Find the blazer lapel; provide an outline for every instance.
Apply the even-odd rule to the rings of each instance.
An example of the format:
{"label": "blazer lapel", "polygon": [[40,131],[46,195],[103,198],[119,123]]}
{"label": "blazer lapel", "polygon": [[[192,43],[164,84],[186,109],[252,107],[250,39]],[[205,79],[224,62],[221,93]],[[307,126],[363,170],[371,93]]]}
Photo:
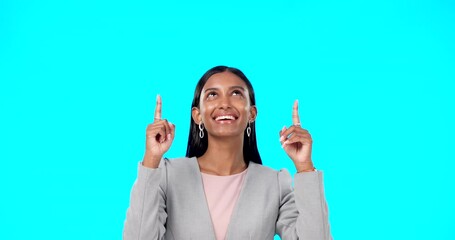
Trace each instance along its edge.
{"label": "blazer lapel", "polygon": [[[241,223],[244,216],[244,213],[242,209],[243,203],[248,202],[248,192],[251,192],[250,188],[254,187],[253,180],[255,180],[251,177],[255,175],[256,169],[255,163],[250,162],[248,168],[239,197],[238,198],[232,214],[229,223],[226,235],[226,240],[231,239],[231,236],[238,236],[240,232],[240,229],[238,229],[238,223]],[[242,236],[242,239],[250,239],[250,233],[246,233],[245,232],[246,236]]]}
{"label": "blazer lapel", "polygon": [[[211,239],[216,240],[213,224],[208,206],[207,199],[205,195],[205,192],[203,184],[202,177],[196,156],[191,159],[194,162],[193,167],[194,175],[196,179],[196,186],[195,190],[199,200],[195,206],[194,210],[200,212],[203,219],[198,219],[198,222],[208,223],[203,226],[198,226],[199,229],[204,229],[200,231],[204,233],[203,239]],[[202,235],[197,239],[201,239]]]}

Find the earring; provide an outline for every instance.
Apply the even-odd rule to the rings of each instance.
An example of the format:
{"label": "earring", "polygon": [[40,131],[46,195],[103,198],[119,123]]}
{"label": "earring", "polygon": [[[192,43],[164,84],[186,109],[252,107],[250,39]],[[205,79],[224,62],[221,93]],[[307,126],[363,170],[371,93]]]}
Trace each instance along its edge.
{"label": "earring", "polygon": [[200,131],[199,132],[199,136],[201,139],[204,138],[204,130],[203,132],[204,128],[202,121],[198,124],[200,125],[198,126]]}
{"label": "earring", "polygon": [[248,124],[248,126],[246,130],[248,138],[249,136],[250,138],[251,132],[251,121],[249,121]]}

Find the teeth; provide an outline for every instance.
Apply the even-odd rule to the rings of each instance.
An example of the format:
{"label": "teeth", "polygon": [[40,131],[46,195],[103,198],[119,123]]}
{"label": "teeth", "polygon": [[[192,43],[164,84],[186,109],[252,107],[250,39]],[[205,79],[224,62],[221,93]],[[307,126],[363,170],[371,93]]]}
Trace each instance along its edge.
{"label": "teeth", "polygon": [[219,116],[215,119],[218,121],[219,120],[235,120],[235,117],[233,116],[226,115],[224,116]]}

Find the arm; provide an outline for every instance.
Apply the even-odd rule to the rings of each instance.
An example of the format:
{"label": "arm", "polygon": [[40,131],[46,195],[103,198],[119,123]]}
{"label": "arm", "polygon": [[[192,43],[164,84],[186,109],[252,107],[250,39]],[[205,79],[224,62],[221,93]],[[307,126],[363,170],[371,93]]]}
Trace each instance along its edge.
{"label": "arm", "polygon": [[[163,167],[153,169],[145,167],[139,162],[138,171],[138,177],[132,188],[130,199],[130,205],[127,211],[127,216],[124,224],[123,235],[123,240],[162,239],[166,230],[165,225],[167,216],[165,203],[166,175],[166,169]],[[160,162],[166,162],[164,160]]]}
{"label": "arm", "polygon": [[161,97],[157,94],[154,122],[148,125],[146,131],[146,149],[142,163],[139,163],[138,170],[138,177],[131,191],[130,206],[127,212],[127,217],[124,224],[123,237],[124,240],[162,239],[166,230],[165,225],[167,217],[166,208],[166,189],[167,183],[166,164],[167,160],[161,158],[170,147],[174,138],[175,130],[175,126],[165,119],[161,119],[161,112],[162,104]]}
{"label": "arm", "polygon": [[295,189],[293,190],[291,186],[291,178],[288,170],[283,170],[278,173],[278,178],[280,186],[280,205],[279,214],[276,225],[276,233],[283,239],[323,240],[332,240],[328,219],[328,211],[323,188],[323,176],[321,171],[300,173],[295,175]]}
{"label": "arm", "polygon": [[298,101],[296,100],[293,107],[292,116],[293,125],[288,128],[283,127],[280,133],[280,141],[284,150],[294,163],[298,172],[295,176],[295,190],[293,191],[291,185],[291,178],[289,174],[286,170],[280,172],[278,178],[280,186],[280,208],[278,220],[276,226],[276,231],[283,239],[326,240],[332,239],[329,228],[327,207],[324,194],[322,172],[315,172],[311,156],[312,150],[312,138],[307,129],[301,128],[301,124],[298,112]]}

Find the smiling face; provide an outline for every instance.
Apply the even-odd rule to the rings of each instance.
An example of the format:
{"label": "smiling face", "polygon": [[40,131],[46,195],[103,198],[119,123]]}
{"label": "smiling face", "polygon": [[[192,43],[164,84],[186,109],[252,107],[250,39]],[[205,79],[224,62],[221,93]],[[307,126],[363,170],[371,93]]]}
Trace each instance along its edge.
{"label": "smiling face", "polygon": [[212,75],[205,84],[201,92],[199,108],[193,108],[192,113],[193,120],[198,124],[202,121],[209,135],[216,137],[222,137],[243,136],[245,128],[247,127],[248,121],[254,121],[257,112],[256,107],[250,105],[249,92],[247,87],[244,81],[236,75],[227,71]]}

